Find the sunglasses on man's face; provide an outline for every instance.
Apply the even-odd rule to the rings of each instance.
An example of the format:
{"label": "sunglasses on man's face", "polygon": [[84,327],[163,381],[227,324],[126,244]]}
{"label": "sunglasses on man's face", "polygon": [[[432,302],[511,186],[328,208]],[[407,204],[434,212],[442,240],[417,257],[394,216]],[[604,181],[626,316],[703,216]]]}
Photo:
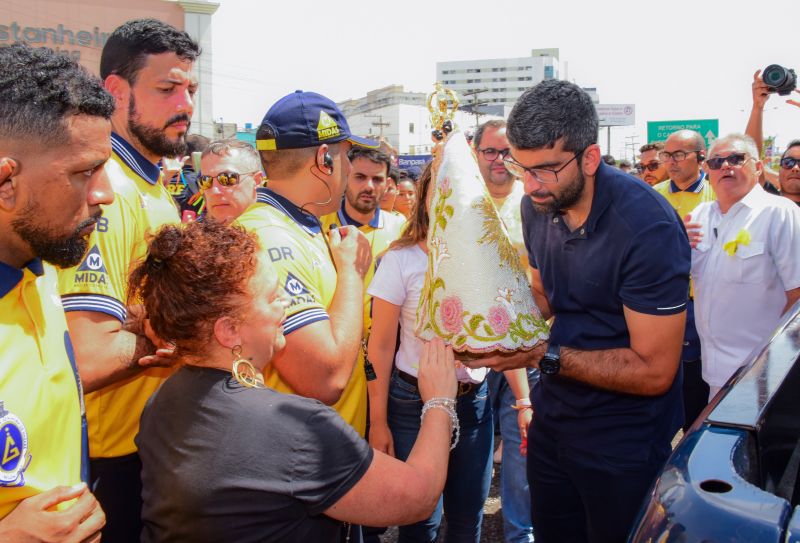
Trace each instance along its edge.
{"label": "sunglasses on man's face", "polygon": [[640,167],[642,171],[647,170],[651,172],[653,172],[657,170],[661,167],[661,163],[657,161],[653,161],[646,164],[642,163],[640,163]]}
{"label": "sunglasses on man's face", "polygon": [[255,172],[237,173],[239,172],[222,172],[216,176],[204,175],[198,176],[198,183],[201,189],[206,190],[210,189],[215,179],[217,180],[220,186],[227,187],[237,186],[240,183],[241,179],[248,175],[254,174]]}
{"label": "sunglasses on man's face", "polygon": [[707,159],[706,164],[710,170],[720,170],[726,162],[732,167],[741,167],[748,159],[744,153],[735,153],[725,157],[716,157]]}
{"label": "sunglasses on man's face", "polygon": [[784,157],[780,162],[780,164],[783,169],[790,170],[796,166],[800,165],[800,158]]}

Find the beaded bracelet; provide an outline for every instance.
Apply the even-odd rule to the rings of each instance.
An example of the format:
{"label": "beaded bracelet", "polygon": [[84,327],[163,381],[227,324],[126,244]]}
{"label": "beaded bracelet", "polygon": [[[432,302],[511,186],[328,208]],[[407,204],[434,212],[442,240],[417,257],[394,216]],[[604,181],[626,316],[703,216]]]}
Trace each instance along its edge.
{"label": "beaded bracelet", "polygon": [[457,402],[453,399],[441,397],[436,397],[428,400],[423,406],[420,419],[422,424],[425,414],[431,409],[439,408],[445,410],[450,418],[451,426],[451,434],[454,430],[455,437],[451,445],[450,450],[453,450],[456,446],[459,440],[460,434],[460,428],[458,419],[455,408]]}

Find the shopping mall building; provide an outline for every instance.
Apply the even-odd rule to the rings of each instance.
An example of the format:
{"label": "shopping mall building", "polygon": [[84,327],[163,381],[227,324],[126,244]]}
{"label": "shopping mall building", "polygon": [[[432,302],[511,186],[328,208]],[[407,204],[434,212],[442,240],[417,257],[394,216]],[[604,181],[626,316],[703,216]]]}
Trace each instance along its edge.
{"label": "shopping mall building", "polygon": [[22,41],[38,47],[46,47],[67,52],[93,73],[99,74],[99,64],[102,48],[109,34],[118,26],[128,20],[140,18],[156,18],[188,32],[201,46],[203,52],[193,68],[200,84],[190,131],[212,137],[213,130],[211,68],[212,64],[212,17],[220,4],[199,0],[124,0],[0,0],[0,47]]}

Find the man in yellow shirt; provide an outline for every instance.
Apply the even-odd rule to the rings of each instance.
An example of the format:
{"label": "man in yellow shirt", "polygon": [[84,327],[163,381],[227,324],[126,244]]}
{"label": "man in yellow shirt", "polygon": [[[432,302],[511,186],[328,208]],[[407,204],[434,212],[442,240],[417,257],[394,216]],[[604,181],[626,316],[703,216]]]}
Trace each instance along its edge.
{"label": "man in yellow shirt", "polygon": [[655,142],[653,143],[648,143],[640,147],[639,151],[640,153],[639,162],[641,170],[641,179],[650,185],[653,186],[669,179],[669,175],[665,164],[660,161],[658,155],[664,148],[664,142]]}
{"label": "man in yellow shirt", "polygon": [[[402,215],[380,210],[379,204],[388,186],[388,177],[391,166],[391,158],[381,151],[359,147],[354,147],[348,154],[351,166],[344,197],[340,209],[321,218],[324,232],[333,226],[337,228],[352,225],[362,232],[369,242],[372,261],[364,280],[363,346],[368,340],[371,323],[371,297],[366,292],[375,271],[379,257],[399,235],[407,222]],[[367,380],[375,373],[367,364],[365,368],[366,355],[365,348],[361,348],[357,367],[364,367]]]}
{"label": "man in yellow shirt", "polygon": [[353,136],[342,113],[330,99],[315,93],[298,91],[281,99],[269,109],[257,132],[257,148],[261,153],[262,165],[269,180],[269,187],[259,192],[258,201],[239,217],[238,224],[258,235],[262,248],[278,272],[280,282],[291,301],[284,324],[286,347],[272,360],[265,374],[266,382],[271,388],[317,399],[334,407],[344,419],[363,435],[366,421],[366,388],[363,368],[355,368],[361,343],[363,312],[363,279],[372,260],[367,239],[352,225],[324,232],[318,217],[334,212],[339,208],[350,170],[347,153],[353,145],[377,147],[378,143]]}
{"label": "man in yellow shirt", "polygon": [[[677,212],[683,220],[696,207],[701,203],[717,200],[715,194],[702,169],[702,164],[705,158],[706,147],[704,139],[698,132],[690,130],[681,130],[671,134],[657,157],[666,167],[671,178],[653,186],[653,189],[662,194]],[[688,429],[708,402],[709,389],[707,384],[702,378],[702,366],[700,340],[695,325],[693,291],[690,291],[690,299],[688,303],[684,341],[681,356],[683,371],[684,432]]]}
{"label": "man in yellow shirt", "polygon": [[193,110],[193,97],[198,85],[191,71],[200,48],[187,34],[159,21],[147,19],[126,22],[112,33],[102,50],[100,70],[106,88],[116,100],[111,139],[113,154],[105,169],[115,193],[115,203],[108,207],[89,243],[89,252],[79,265],[60,274],[59,283],[70,332],[73,336],[78,367],[87,393],[86,404],[91,462],[92,487],[107,515],[107,524],[103,531],[104,540],[116,542],[139,542],[141,503],[140,463],[134,442],[144,404],[169,373],[170,362],[169,349],[158,351],[144,333],[139,307],[128,300],[127,279],[131,267],[146,254],[146,236],[164,224],[180,222],[172,197],[160,181],[159,162],[163,156],[182,156]]}
{"label": "man in yellow shirt", "polygon": [[65,55],[17,44],[0,50],[3,77],[0,81],[0,358],[4,367],[0,379],[0,541],[95,541],[104,522],[104,513],[85,483],[88,471],[82,392],[66,322],[57,289],[56,266],[75,266],[87,250],[87,237],[102,218],[100,204],[110,204],[114,197],[102,166],[111,155],[109,122],[115,103],[99,81]]}

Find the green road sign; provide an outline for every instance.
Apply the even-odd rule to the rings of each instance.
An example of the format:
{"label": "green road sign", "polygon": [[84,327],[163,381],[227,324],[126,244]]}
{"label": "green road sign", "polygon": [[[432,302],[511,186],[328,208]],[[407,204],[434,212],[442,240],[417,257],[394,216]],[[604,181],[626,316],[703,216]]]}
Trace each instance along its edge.
{"label": "green road sign", "polygon": [[708,147],[719,135],[719,123],[718,119],[702,119],[700,120],[651,121],[647,122],[647,139],[648,143],[665,141],[670,134],[678,130],[687,129],[699,132],[704,138]]}

